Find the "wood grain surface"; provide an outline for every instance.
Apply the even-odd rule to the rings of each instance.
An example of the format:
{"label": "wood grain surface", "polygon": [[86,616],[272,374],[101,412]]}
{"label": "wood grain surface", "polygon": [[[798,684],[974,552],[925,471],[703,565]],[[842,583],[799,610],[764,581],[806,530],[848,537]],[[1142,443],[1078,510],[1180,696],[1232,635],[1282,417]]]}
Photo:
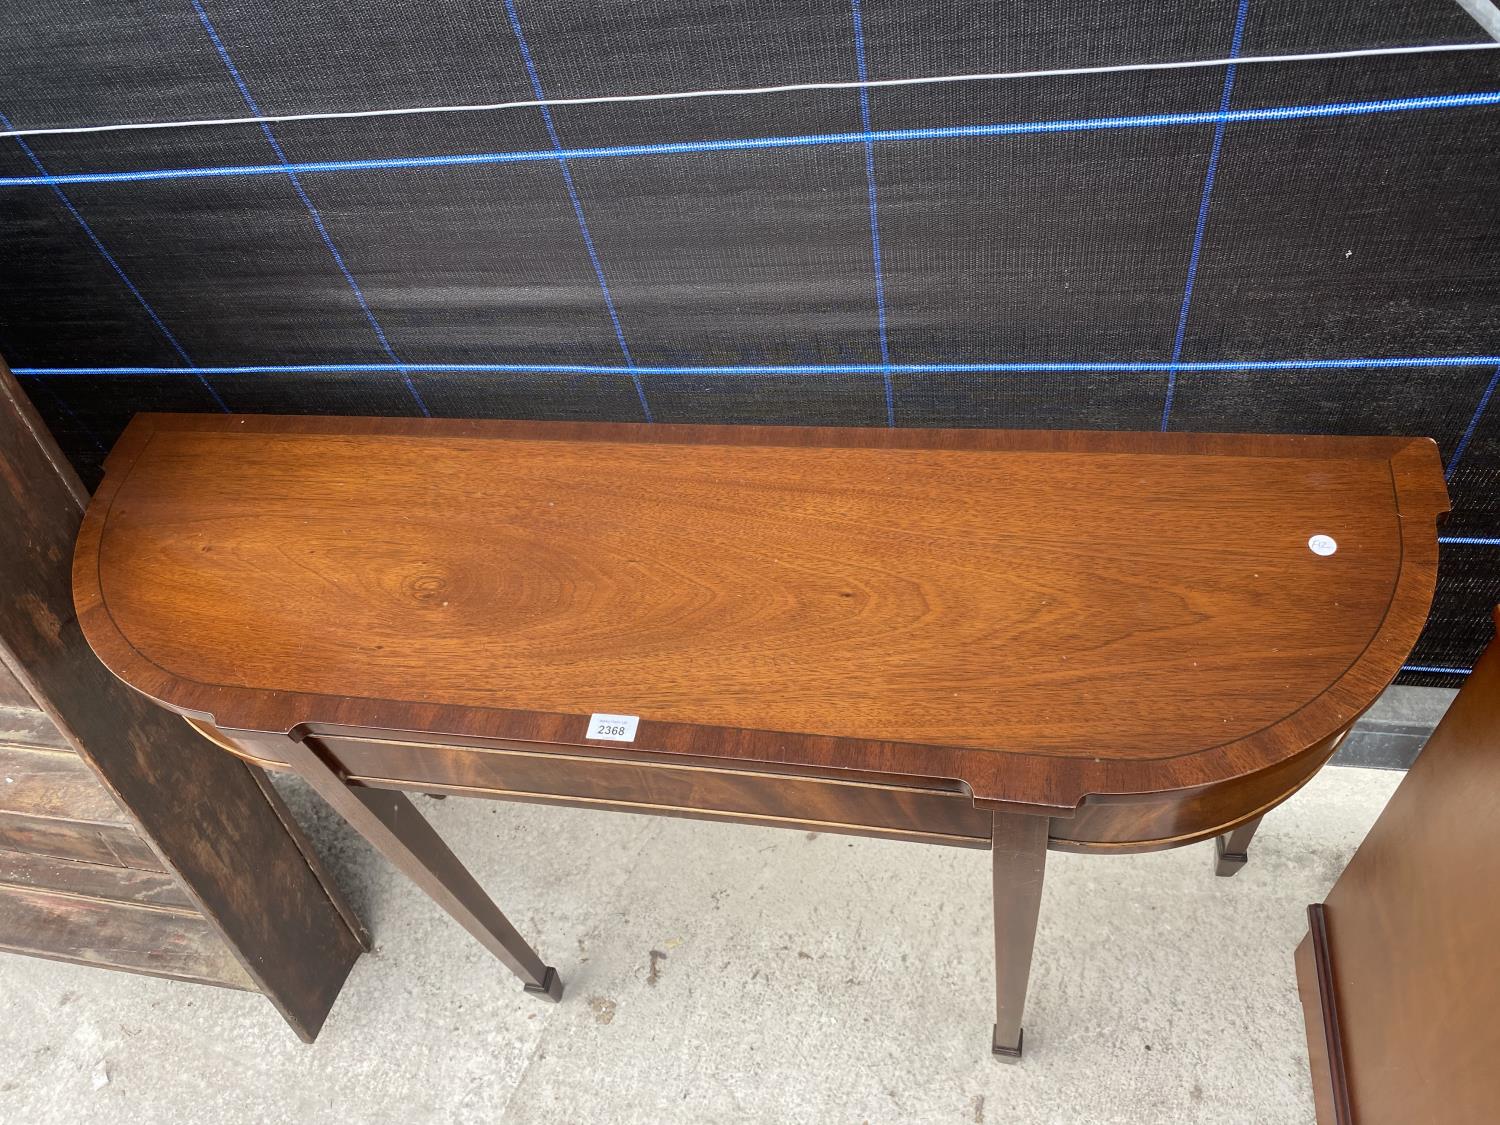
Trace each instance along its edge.
{"label": "wood grain surface", "polygon": [[4,667],[0,667],[0,708],[33,708],[34,704],[30,696],[20,684]]}
{"label": "wood grain surface", "polygon": [[[960,780],[981,800],[1072,808],[1086,795],[1200,786],[1266,768],[1342,731],[1393,677],[1422,626],[1436,574],[1435,519],[1448,505],[1435,449],[1427,440],[1151,434],[835,430],[139,415],[120,441],[86,521],[75,560],[75,592],[87,637],[117,675],[171,706],[230,728],[287,732],[297,725],[422,731],[580,745],[590,712],[641,715],[635,749]],[[1333,555],[1314,554],[1307,541],[1320,533],[1338,541]]]}
{"label": "wood grain surface", "polygon": [[115,901],[180,913],[197,914],[197,909],[178,881],[168,873],[67,860],[28,852],[0,849],[0,886]]}
{"label": "wood grain surface", "polygon": [[0,744],[0,809],[72,821],[133,826],[130,816],[112,797],[83,760],[69,751]]}
{"label": "wood grain surface", "polygon": [[33,891],[0,885],[0,950],[77,963],[252,991],[257,985],[200,913],[167,911],[98,898]]}
{"label": "wood grain surface", "polygon": [[[1321,1125],[1349,1120],[1364,1125],[1486,1125],[1495,1121],[1500,1103],[1500,962],[1495,939],[1500,927],[1500,642],[1492,642],[1324,903],[1327,980],[1317,980],[1313,937],[1306,939],[1297,956]],[[1341,1101],[1352,1112],[1340,1116]]]}
{"label": "wood grain surface", "polygon": [[67,740],[46,715],[33,704],[21,706],[0,704],[0,744],[42,747],[64,750],[71,753],[72,749]]}

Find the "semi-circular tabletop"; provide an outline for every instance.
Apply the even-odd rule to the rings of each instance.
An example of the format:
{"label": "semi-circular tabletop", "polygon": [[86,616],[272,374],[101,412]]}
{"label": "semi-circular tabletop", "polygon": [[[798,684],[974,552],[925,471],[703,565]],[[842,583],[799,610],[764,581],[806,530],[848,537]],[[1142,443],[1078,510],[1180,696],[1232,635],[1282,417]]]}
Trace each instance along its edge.
{"label": "semi-circular tabletop", "polygon": [[[1345,728],[1394,677],[1422,628],[1437,576],[1436,520],[1449,507],[1437,450],[1427,439],[953,430],[884,430],[139,414],[117,444],[79,536],[74,595],[88,641],[119,678],[169,707],[226,729],[275,732],[357,728],[875,772],[964,783],[980,801],[1070,809],[1086,796],[1189,789],[1264,771]],[[585,737],[592,713],[640,716],[629,745]]]}

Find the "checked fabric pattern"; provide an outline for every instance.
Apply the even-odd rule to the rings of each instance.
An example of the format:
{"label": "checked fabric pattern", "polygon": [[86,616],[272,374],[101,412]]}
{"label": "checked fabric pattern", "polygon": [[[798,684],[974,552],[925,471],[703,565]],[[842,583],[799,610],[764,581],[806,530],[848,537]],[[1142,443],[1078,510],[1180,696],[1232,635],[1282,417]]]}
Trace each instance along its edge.
{"label": "checked fabric pattern", "polygon": [[9,10],[0,107],[0,350],[88,481],[129,416],[138,410],[388,414],[727,423],[1104,428],[1432,435],[1440,444],[1454,499],[1433,618],[1403,679],[1455,687],[1489,636],[1489,607],[1500,600],[1500,226],[1500,49],[1484,23],[1490,0],[1228,0],[1074,5],[906,0],[595,0],[356,0],[324,6],[238,0],[83,0],[65,7],[29,0]]}

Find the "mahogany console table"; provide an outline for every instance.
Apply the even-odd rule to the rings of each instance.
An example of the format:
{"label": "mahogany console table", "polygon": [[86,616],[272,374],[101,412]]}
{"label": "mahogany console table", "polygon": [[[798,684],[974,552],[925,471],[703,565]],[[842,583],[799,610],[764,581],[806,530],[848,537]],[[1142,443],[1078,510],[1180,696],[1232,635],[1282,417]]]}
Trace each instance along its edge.
{"label": "mahogany console table", "polygon": [[1221,873],[1233,872],[1257,818],[1302,786],[1398,670],[1421,629],[1435,584],[1437,520],[1448,500],[1435,445],[1424,439],[934,430],[753,428],[330,418],[138,415],[117,444],[78,538],[74,594],[88,641],[118,676],[251,763],[294,770],[524,981],[527,989],[559,1000],[561,984],[398,790],[418,790],[718,819],[992,849],[997,971],[996,1054],[1016,1058],[1047,849],[1122,853],[1220,838]]}

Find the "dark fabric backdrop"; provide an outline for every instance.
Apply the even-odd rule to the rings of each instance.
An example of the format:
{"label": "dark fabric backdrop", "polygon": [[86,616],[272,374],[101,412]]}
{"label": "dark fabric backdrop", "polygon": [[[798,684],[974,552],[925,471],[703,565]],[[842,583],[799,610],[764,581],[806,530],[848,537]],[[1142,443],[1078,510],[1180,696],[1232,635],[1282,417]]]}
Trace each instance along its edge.
{"label": "dark fabric backdrop", "polygon": [[[1440,443],[1454,499],[1433,618],[1404,679],[1455,686],[1489,636],[1488,608],[1500,594],[1500,339],[1495,322],[1500,105],[1500,52],[1473,50],[837,89],[330,120],[0,138],[0,350],[91,484],[109,445],[135,410],[318,412],[752,423],[1108,428],[1431,435]],[[8,5],[0,106],[7,130],[446,105],[813,83],[1488,42],[1454,0],[1230,0],[1074,5],[903,0],[497,2],[365,0],[319,5],[208,0],[84,0]],[[406,158],[478,153],[534,156],[411,168]],[[163,170],[270,166],[270,174],[162,176]],[[967,126],[1020,123],[1019,131],[964,136]],[[556,159],[556,149],[648,148]],[[712,142],[791,137],[804,143],[715,146]],[[374,162],[289,172],[287,162]],[[1237,112],[1271,107],[1284,114],[1235,120]]]}

